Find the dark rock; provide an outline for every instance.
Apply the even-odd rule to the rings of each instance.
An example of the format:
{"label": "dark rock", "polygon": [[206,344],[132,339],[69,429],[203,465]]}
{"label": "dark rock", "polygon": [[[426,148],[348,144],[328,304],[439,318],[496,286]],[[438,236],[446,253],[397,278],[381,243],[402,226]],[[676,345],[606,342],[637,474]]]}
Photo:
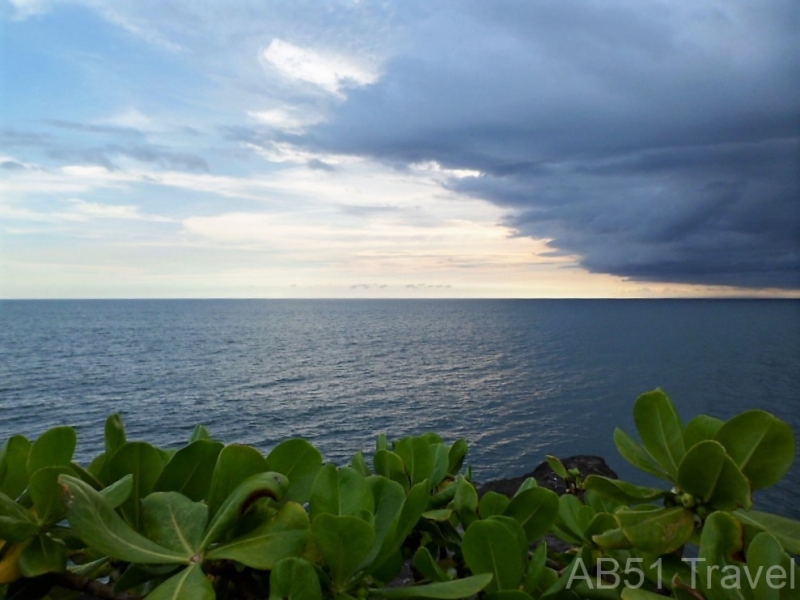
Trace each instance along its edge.
{"label": "dark rock", "polygon": [[[504,494],[510,497],[514,495],[519,487],[527,478],[532,477],[537,481],[538,485],[554,491],[560,495],[566,492],[565,481],[555,474],[548,463],[544,461],[531,472],[523,476],[506,479],[495,480],[477,486],[479,495],[482,495],[489,491],[493,491]],[[607,464],[604,459],[598,456],[586,455],[576,455],[561,460],[567,469],[578,468],[582,478],[592,474],[601,475],[611,478],[616,479],[617,475]]]}

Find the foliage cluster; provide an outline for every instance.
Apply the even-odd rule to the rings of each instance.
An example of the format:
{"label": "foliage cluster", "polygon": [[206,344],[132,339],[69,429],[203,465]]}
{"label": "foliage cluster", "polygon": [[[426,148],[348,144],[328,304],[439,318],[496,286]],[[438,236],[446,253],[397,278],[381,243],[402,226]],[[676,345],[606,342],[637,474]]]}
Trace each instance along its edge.
{"label": "foliage cluster", "polygon": [[[77,436],[71,427],[54,427],[32,443],[19,434],[7,440],[0,454],[0,598],[75,598],[82,592],[96,597],[200,600],[262,598],[300,600],[375,598],[469,598],[478,596],[496,600],[579,599],[779,600],[800,597],[795,585],[772,586],[763,571],[779,565],[797,581],[795,556],[800,552],[800,522],[753,510],[752,491],[775,484],[789,470],[796,453],[792,428],[769,413],[750,410],[726,422],[701,414],[684,426],[671,400],[659,389],[638,398],[633,415],[642,442],[617,429],[614,440],[622,456],[638,468],[667,482],[667,490],[566,470],[556,457],[547,458],[572,492],[559,496],[528,478],[512,498],[491,491],[480,497],[463,463],[469,447],[462,438],[449,445],[434,433],[391,442],[381,434],[370,461],[359,451],[347,467],[326,463],[317,448],[302,439],[285,440],[266,455],[250,446],[217,442],[199,425],[186,446],[169,451],[141,441],[128,441],[120,415],[112,415],[105,424],[105,451],[84,468],[73,460]],[[415,577],[414,585],[388,586],[408,564]],[[731,586],[732,569],[741,569],[756,582]],[[620,577],[602,566],[610,561],[641,577]],[[544,537],[553,536],[568,544],[567,551],[557,551]],[[698,554],[696,574],[682,557]]]}

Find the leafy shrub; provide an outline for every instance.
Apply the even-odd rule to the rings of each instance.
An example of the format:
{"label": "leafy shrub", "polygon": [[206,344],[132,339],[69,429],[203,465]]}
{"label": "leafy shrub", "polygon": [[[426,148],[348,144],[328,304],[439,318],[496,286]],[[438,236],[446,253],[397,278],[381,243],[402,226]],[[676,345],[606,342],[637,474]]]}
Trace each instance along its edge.
{"label": "leafy shrub", "polygon": [[[168,451],[140,441],[128,441],[120,415],[111,415],[105,425],[105,451],[84,468],[73,460],[77,437],[72,427],[54,427],[32,443],[20,435],[8,439],[0,453],[0,578],[5,599],[75,598],[79,591],[103,598],[196,599],[446,598],[484,597],[497,600],[554,599],[780,599],[798,598],[796,556],[800,551],[800,522],[753,510],[752,491],[775,484],[791,467],[796,451],[794,434],[786,424],[764,411],[749,411],[726,422],[702,415],[683,425],[671,400],[660,389],[639,397],[633,411],[641,443],[619,429],[614,434],[619,453],[635,466],[668,482],[665,490],[566,470],[556,456],[547,459],[572,492],[559,497],[529,478],[511,498],[491,491],[480,498],[463,464],[468,448],[464,439],[448,444],[434,433],[391,441],[380,435],[370,461],[358,451],[347,466],[325,464],[319,451],[303,439],[286,440],[265,456],[254,447],[217,442],[199,425],[185,447]],[[409,565],[415,578],[413,585],[387,587]],[[547,535],[566,541],[568,551],[548,548]],[[787,578],[766,577],[778,567]],[[735,573],[744,573],[736,585],[731,585]]]}

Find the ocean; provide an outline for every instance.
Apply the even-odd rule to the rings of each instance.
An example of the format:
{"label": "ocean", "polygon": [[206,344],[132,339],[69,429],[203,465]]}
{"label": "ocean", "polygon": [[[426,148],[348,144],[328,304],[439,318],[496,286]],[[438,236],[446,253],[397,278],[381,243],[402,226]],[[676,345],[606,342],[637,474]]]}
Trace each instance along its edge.
{"label": "ocean", "polygon": [[[599,454],[623,477],[641,483],[652,482],[620,458],[611,439],[616,426],[633,433],[632,405],[639,394],[660,386],[672,397],[685,421],[702,412],[724,419],[751,408],[763,408],[786,420],[800,437],[800,300],[77,300],[73,301],[0,301],[0,443],[15,432],[34,438],[52,425],[71,424],[78,430],[81,461],[102,450],[102,429],[107,414],[122,412],[130,437],[169,447],[185,443],[195,424],[203,422],[220,441],[251,443],[266,451],[284,439],[301,435],[318,446],[328,460],[343,463],[359,448],[369,453],[379,432],[395,437],[435,430],[448,440],[463,436],[471,444],[468,459],[478,481],[527,473],[547,455]],[[756,507],[800,519],[800,464],[777,486],[756,494]]]}

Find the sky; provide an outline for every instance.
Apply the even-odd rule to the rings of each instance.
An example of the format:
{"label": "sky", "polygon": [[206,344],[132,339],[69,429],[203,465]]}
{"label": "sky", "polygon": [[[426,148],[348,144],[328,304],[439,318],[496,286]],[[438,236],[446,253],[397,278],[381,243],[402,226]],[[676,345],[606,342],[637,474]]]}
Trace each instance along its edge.
{"label": "sky", "polygon": [[796,0],[436,0],[232,0],[0,0],[0,298],[277,297],[650,297],[737,296],[800,297],[800,6]]}

